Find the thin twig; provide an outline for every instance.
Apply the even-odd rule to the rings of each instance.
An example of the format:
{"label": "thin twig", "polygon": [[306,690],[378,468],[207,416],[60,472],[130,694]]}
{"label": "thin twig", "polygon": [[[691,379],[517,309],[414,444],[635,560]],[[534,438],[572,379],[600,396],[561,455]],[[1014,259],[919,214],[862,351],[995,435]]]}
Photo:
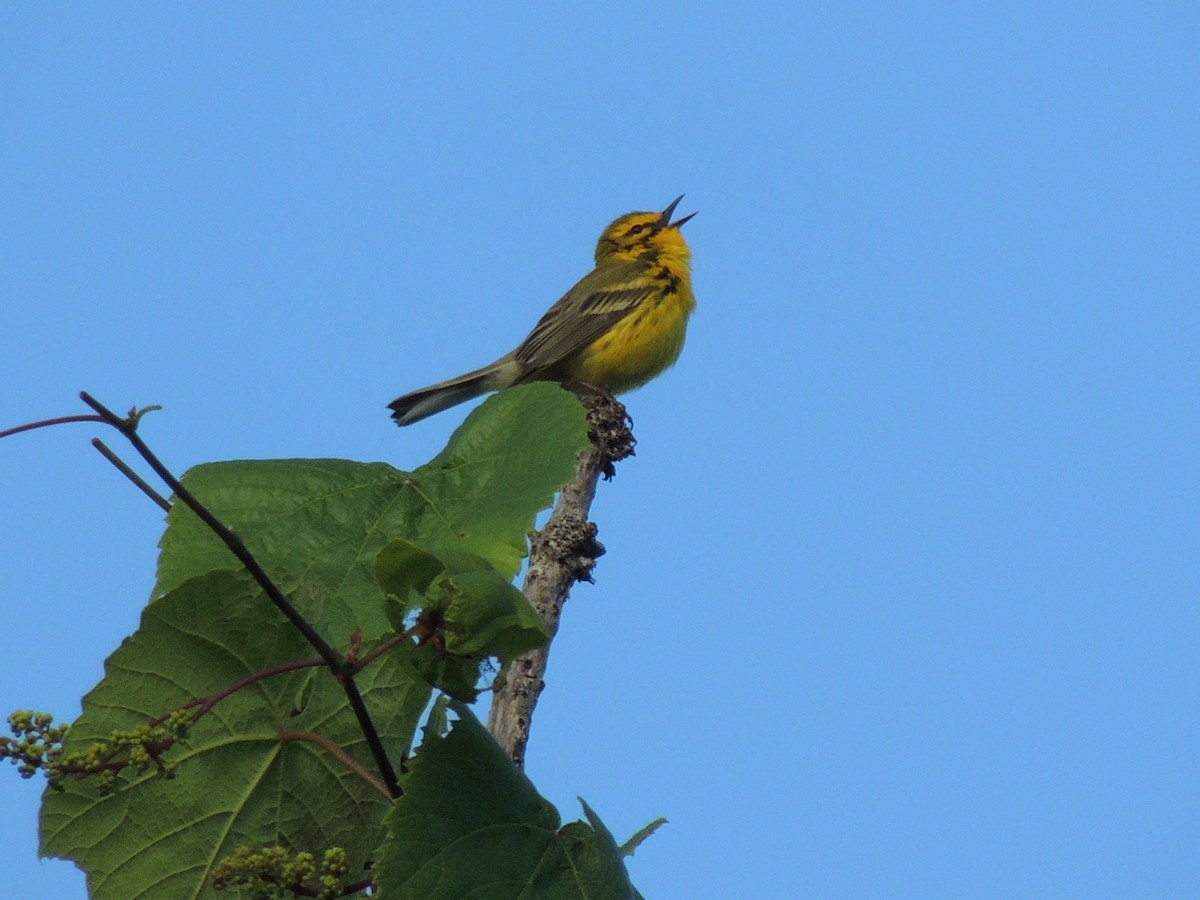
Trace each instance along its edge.
{"label": "thin twig", "polygon": [[171,504],[157,492],[98,438],[94,438],[91,443],[100,453],[145,494],[165,511],[170,512]]}
{"label": "thin twig", "polygon": [[109,424],[106,419],[98,415],[85,415],[81,414],[50,419],[29,423],[0,431],[0,438],[40,428],[63,424],[79,422],[99,422]]}
{"label": "thin twig", "polygon": [[[531,536],[531,553],[522,591],[541,616],[552,640],[559,626],[563,606],[575,581],[590,581],[596,558],[604,553],[604,547],[596,540],[597,528],[587,518],[600,477],[612,478],[614,462],[633,454],[633,441],[624,407],[609,396],[600,396],[588,403],[591,445],[580,454],[574,479],[564,486],[545,528]],[[487,728],[514,762],[523,768],[533,713],[543,687],[551,642],[505,665],[493,695]]]}
{"label": "thin twig", "polygon": [[392,797],[398,797],[401,793],[396,774],[369,713],[362,695],[352,677],[346,673],[346,658],[325,640],[303,616],[270,578],[237,534],[227,527],[174,476],[136,433],[137,414],[122,420],[84,391],[79,396],[100,415],[103,421],[119,430],[175,495],[195,513],[238,559],[276,606],[313,647],[338,679],[354,712],[377,767]]}

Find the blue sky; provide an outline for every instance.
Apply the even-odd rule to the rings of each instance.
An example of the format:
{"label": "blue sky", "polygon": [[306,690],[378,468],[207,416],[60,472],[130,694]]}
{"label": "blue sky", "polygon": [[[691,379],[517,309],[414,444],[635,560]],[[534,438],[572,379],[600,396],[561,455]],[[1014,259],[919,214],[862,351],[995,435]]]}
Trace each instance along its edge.
{"label": "blue sky", "polygon": [[[568,818],[581,794],[622,838],[661,814],[671,821],[630,860],[634,881],[648,897],[1191,897],[1200,894],[1197,413],[1200,16],[1194,4],[656,4],[626,14],[548,4],[429,13],[366,5],[45,6],[4,12],[0,35],[0,379],[0,427],[80,411],[80,388],[115,408],[162,403],[142,433],[176,472],[209,459],[333,456],[413,467],[434,454],[463,417],[460,409],[398,431],[383,406],[397,395],[504,354],[589,266],[596,234],[615,215],[685,197],[699,306],[678,368],[628,399],[640,445],[593,508],[608,555],[568,605],[533,732],[527,771]],[[136,624],[152,583],[162,516],[87,445],[98,429],[75,425],[0,441],[0,625],[8,647],[0,710],[32,706],[72,718],[112,649]],[[37,787],[6,771],[0,781],[7,891],[82,898],[82,877],[69,865],[35,859]]]}

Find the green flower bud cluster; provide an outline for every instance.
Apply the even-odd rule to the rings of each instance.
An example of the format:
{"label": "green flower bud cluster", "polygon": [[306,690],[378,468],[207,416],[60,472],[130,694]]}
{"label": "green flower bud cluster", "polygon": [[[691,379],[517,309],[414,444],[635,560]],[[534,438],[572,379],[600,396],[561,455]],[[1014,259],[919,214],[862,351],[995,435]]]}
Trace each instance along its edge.
{"label": "green flower bud cluster", "polygon": [[18,711],[8,718],[16,740],[0,737],[0,758],[9,757],[18,763],[22,776],[29,777],[39,770],[45,771],[50,787],[59,788],[64,777],[96,776],[103,792],[115,790],[120,771],[131,766],[140,774],[153,764],[163,776],[171,773],[160,757],[185,735],[191,723],[191,711],[178,709],[156,724],[144,724],[131,730],[115,731],[105,740],[99,741],[82,750],[64,754],[62,745],[69,727],[65,725],[54,727],[48,714]]}
{"label": "green flower bud cluster", "polygon": [[283,847],[273,846],[255,853],[244,847],[220,861],[212,872],[213,889],[220,890],[239,886],[247,891],[242,895],[253,900],[285,900],[290,897],[303,896],[315,896],[319,900],[334,900],[345,895],[343,880],[349,869],[349,859],[345,849],[336,847],[326,851],[319,867],[314,854],[307,852],[292,854]]}
{"label": "green flower bud cluster", "polygon": [[54,726],[52,714],[27,710],[17,710],[7,717],[13,737],[0,736],[0,759],[9,759],[17,766],[22,778],[31,778],[39,771],[51,772],[62,754],[62,745],[70,728],[68,724]]}

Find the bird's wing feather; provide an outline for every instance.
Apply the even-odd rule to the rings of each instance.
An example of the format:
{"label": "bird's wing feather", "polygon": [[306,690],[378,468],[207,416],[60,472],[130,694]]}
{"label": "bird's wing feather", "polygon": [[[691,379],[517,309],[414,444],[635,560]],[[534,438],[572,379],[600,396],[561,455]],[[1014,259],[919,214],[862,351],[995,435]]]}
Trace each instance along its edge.
{"label": "bird's wing feather", "polygon": [[515,358],[532,373],[552,366],[594,342],[613,327],[654,292],[655,284],[646,282],[646,266],[635,261],[594,270],[550,308],[515,352]]}

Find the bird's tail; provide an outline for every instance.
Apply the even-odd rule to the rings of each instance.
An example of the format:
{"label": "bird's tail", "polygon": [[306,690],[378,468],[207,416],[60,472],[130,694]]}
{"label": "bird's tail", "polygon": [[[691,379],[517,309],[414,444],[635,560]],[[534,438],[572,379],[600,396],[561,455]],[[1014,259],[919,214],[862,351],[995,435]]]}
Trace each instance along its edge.
{"label": "bird's tail", "polygon": [[448,380],[405,394],[389,404],[393,418],[400,427],[410,424],[480,395],[511,386],[521,374],[521,366],[510,355],[482,368]]}

